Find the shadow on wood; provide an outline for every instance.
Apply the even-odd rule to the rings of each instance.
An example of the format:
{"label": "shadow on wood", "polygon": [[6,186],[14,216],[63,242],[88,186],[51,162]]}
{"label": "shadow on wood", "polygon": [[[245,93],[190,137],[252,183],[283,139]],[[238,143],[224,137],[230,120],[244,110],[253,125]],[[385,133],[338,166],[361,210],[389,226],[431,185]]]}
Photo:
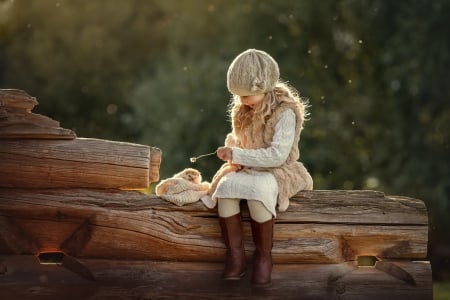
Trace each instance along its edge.
{"label": "shadow on wood", "polygon": [[224,281],[220,279],[222,264],[214,263],[173,262],[101,260],[87,259],[82,261],[94,274],[96,282],[89,281],[59,266],[47,266],[39,265],[35,257],[19,256],[0,256],[0,263],[7,271],[0,278],[0,293],[3,299],[106,299],[110,297],[117,299],[283,299],[379,299],[415,300],[432,299],[429,263],[397,261],[397,264],[409,272],[415,279],[418,285],[411,285],[374,268],[358,267],[351,263],[331,264],[275,264],[273,272],[273,285],[269,288],[259,288],[251,286],[249,274],[240,281]]}

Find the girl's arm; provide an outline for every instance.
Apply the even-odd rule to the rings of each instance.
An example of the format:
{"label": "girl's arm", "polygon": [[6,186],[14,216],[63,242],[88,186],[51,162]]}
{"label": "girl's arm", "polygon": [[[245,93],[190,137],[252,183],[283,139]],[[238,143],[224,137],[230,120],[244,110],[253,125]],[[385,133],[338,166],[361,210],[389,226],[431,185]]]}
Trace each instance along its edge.
{"label": "girl's arm", "polygon": [[291,109],[288,109],[283,112],[280,119],[275,126],[275,131],[271,145],[267,148],[253,149],[244,149],[236,147],[232,147],[232,159],[233,163],[251,167],[277,167],[283,164],[286,160],[291,150],[295,137],[296,115]]}

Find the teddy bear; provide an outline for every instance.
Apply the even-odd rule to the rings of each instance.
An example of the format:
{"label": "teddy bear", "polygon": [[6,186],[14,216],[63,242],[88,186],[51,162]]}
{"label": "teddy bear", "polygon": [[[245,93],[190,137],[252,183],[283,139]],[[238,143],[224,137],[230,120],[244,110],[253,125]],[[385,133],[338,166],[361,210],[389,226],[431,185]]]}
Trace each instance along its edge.
{"label": "teddy bear", "polygon": [[172,203],[178,206],[180,206],[198,201],[204,196],[207,195],[210,188],[210,183],[205,181],[203,183],[201,174],[198,170],[191,168],[187,168],[169,178],[163,180],[156,186],[155,190],[156,194],[163,199]]}

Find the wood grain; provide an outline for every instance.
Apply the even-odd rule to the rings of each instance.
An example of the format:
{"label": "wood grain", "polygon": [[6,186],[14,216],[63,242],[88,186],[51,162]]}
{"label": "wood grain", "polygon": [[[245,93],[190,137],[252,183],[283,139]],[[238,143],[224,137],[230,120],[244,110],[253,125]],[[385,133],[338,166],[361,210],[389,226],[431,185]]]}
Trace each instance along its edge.
{"label": "wood grain", "polygon": [[161,151],[156,148],[144,145],[87,138],[77,138],[70,140],[47,140],[39,139],[1,140],[0,145],[0,187],[43,188],[89,187],[100,188],[118,188],[141,189],[148,187],[152,180],[157,180],[159,176],[159,166],[161,159]]}
{"label": "wood grain", "polygon": [[32,97],[24,91],[15,89],[0,89],[0,139],[8,138],[6,139],[17,138],[26,139],[30,138],[39,139],[72,139],[76,137],[76,134],[71,130],[60,127],[59,122],[43,115],[32,113],[31,111],[38,103],[35,97]]}
{"label": "wood grain", "polygon": [[[121,259],[218,262],[223,260],[225,249],[220,232],[216,210],[209,210],[199,202],[181,207],[175,206],[154,195],[147,195],[134,191],[95,189],[0,189],[0,216],[12,218],[36,241],[42,251],[63,249],[75,257]],[[355,191],[308,191],[293,197],[289,211],[278,215],[275,226],[273,255],[275,263],[337,263],[356,260],[359,255],[388,258],[424,259],[427,253],[428,231],[425,206],[420,200],[400,197],[386,197],[380,193]],[[245,245],[247,256],[250,260],[254,249],[247,211],[243,203]],[[327,203],[326,209],[321,208]]]}

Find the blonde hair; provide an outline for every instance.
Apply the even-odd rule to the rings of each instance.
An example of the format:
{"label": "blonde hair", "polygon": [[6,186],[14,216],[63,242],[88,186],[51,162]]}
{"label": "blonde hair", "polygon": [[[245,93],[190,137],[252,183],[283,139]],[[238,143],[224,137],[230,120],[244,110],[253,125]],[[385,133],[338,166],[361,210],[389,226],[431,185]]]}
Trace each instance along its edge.
{"label": "blonde hair", "polygon": [[276,107],[283,102],[294,103],[298,108],[304,119],[308,114],[306,109],[308,107],[306,98],[300,97],[298,91],[287,83],[278,81],[273,90],[265,93],[265,96],[260,105],[254,110],[247,106],[241,103],[239,95],[233,95],[232,100],[230,103],[228,111],[233,125],[234,130],[239,130],[249,124],[249,122],[257,122],[263,125]]}

